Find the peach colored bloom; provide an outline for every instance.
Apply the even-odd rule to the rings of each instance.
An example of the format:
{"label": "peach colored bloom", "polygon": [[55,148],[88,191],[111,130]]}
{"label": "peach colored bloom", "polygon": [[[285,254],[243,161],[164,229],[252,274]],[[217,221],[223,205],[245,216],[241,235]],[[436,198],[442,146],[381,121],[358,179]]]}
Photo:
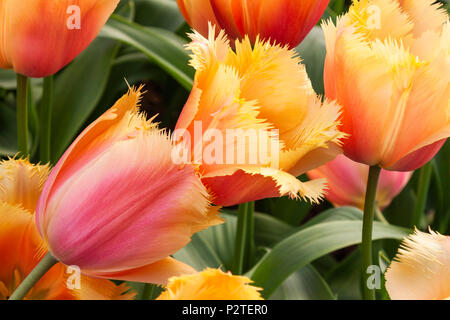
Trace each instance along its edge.
{"label": "peach colored bloom", "polygon": [[[47,251],[34,222],[34,213],[37,201],[49,171],[48,166],[32,165],[26,160],[19,160],[11,159],[0,163],[0,254],[2,261],[0,265],[0,300],[8,298],[15,289],[32,270]],[[57,299],[80,299],[84,300],[109,299],[133,299],[134,293],[125,293],[129,289],[124,285],[117,286],[109,280],[92,278],[81,274],[79,282],[80,287],[69,290],[66,284],[69,275],[64,264],[58,263],[50,269],[48,273],[41,278],[27,295],[25,299],[44,299],[48,300]]]}
{"label": "peach colored bloom", "polygon": [[[193,40],[189,47],[193,51],[191,63],[196,69],[194,87],[177,123],[174,138],[177,142],[185,140],[184,130],[193,141],[190,145],[192,161],[197,164],[203,182],[214,196],[214,204],[226,206],[264,198],[288,195],[294,198],[299,196],[316,201],[321,197],[324,180],[301,182],[297,176],[334,158],[338,152],[336,144],[343,135],[338,129],[339,106],[326,100],[323,104],[315,93],[304,68],[294,51],[257,40],[253,47],[248,39],[235,43],[236,52],[232,51],[222,31],[216,39],[213,27],[208,40],[197,33],[191,36]],[[207,135],[209,130],[224,138],[223,144],[215,150],[216,159],[205,160],[216,141]],[[229,134],[233,130],[237,132],[242,131],[234,140]],[[245,138],[246,133],[257,135],[252,139]],[[200,135],[196,134],[199,124],[203,129]],[[267,151],[267,157],[259,156]]]}
{"label": "peach colored bloom", "polygon": [[272,40],[281,45],[289,45],[292,49],[300,43],[319,20],[328,6],[329,0],[212,0],[177,0],[180,10],[189,24],[204,36],[208,37],[208,22],[212,23],[221,29],[225,30],[230,39],[243,39],[247,34],[253,44],[258,36],[265,40]]}
{"label": "peach colored bloom", "polygon": [[[365,193],[369,168],[368,166],[353,161],[343,155],[338,155],[335,159],[320,167],[307,172],[307,175],[312,179],[317,179],[322,178],[326,179],[328,188],[325,197],[336,206],[353,206],[362,209],[364,208]],[[382,209],[388,206],[394,197],[395,198],[407,184],[413,172],[399,172],[382,170],[380,176],[377,190],[376,199],[378,206]]]}
{"label": "peach colored bloom", "polygon": [[0,25],[1,29],[0,36],[0,68],[13,69],[18,73],[32,77],[44,77],[54,74],[70,62],[85,49],[96,36],[116,7],[120,0],[80,0],[76,1],[70,0],[23,0],[19,1],[13,0],[0,0]]}
{"label": "peach colored bloom", "polygon": [[169,257],[188,243],[193,233],[220,222],[217,208],[210,206],[209,196],[192,166],[175,165],[171,159],[172,143],[164,130],[160,129],[137,110],[141,95],[140,90],[131,89],[115,105],[85,129],[65,153],[52,171],[39,200],[36,216],[38,228],[54,257],[68,265],[78,265],[85,274],[99,277],[164,284],[170,276],[192,272],[192,268]]}
{"label": "peach colored bloom", "polygon": [[348,13],[338,19],[336,27],[330,22],[323,25],[326,40],[327,54],[324,77],[326,96],[331,99],[335,99],[343,106],[342,130],[350,135],[343,147],[345,155],[355,161],[369,165],[379,165],[385,169],[397,171],[408,171],[417,169],[427,162],[436,154],[450,134],[450,25],[446,11],[430,0],[358,0],[353,3]]}
{"label": "peach colored bloom", "polygon": [[203,271],[195,274],[176,277],[170,279],[165,291],[156,300],[263,300],[259,292],[261,290],[249,284],[252,282],[248,277],[232,275],[230,272],[226,273],[218,269],[207,268]]}
{"label": "peach colored bloom", "polygon": [[386,288],[392,300],[435,300],[450,299],[450,237],[442,235],[436,232],[424,233],[416,229],[415,233],[404,239],[395,259],[391,264],[385,274],[386,282]]}

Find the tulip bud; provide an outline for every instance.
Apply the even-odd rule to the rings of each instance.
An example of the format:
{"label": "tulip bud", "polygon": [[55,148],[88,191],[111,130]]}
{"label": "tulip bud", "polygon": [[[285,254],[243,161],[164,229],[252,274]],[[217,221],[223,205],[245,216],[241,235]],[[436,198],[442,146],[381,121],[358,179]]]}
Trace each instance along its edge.
{"label": "tulip bud", "polygon": [[[343,155],[338,155],[335,159],[320,167],[307,172],[308,178],[315,179],[323,178],[327,180],[327,185],[328,189],[325,196],[325,198],[336,206],[352,206],[363,209],[364,205],[366,186],[369,170],[368,166],[353,161]],[[395,198],[407,184],[413,172],[399,172],[382,170],[380,176],[376,196],[377,205],[382,209],[388,206],[394,197]]]}
{"label": "tulip bud", "polygon": [[259,292],[260,289],[249,284],[252,282],[249,278],[242,276],[235,276],[230,273],[226,273],[218,269],[207,268],[203,271],[195,274],[176,277],[170,279],[165,291],[156,300],[263,300]]}
{"label": "tulip bud", "polygon": [[294,48],[302,41],[319,20],[328,5],[329,0],[205,0],[177,0],[180,10],[189,24],[204,36],[208,37],[208,21],[220,28],[224,29],[231,40],[242,39],[247,35],[254,44],[258,35],[264,40],[271,41]]}
{"label": "tulip bud", "polygon": [[74,143],[68,149],[52,171],[39,200],[36,217],[38,228],[54,257],[67,265],[78,265],[85,274],[99,277],[164,284],[170,276],[193,272],[192,268],[169,257],[188,243],[193,233],[221,222],[216,207],[210,207],[209,196],[192,166],[173,164],[171,157],[173,145],[166,133],[138,112],[140,90],[132,90],[81,133]]}
{"label": "tulip bud", "polygon": [[430,233],[425,233],[416,229],[415,233],[404,239],[395,259],[391,264],[385,274],[386,282],[386,288],[391,299],[396,300],[446,300],[450,299],[450,237],[442,235],[436,232],[430,230]]}
{"label": "tulip bud", "polygon": [[331,99],[336,99],[343,109],[341,130],[350,135],[343,145],[345,155],[355,161],[369,165],[378,165],[385,169],[397,171],[410,171],[419,168],[427,162],[436,154],[450,134],[449,100],[450,62],[448,58],[450,43],[450,25],[447,12],[436,4],[434,0],[362,0],[353,2],[348,13],[338,19],[336,27],[331,21],[323,25],[326,42],[327,53],[324,76],[326,96]]}
{"label": "tulip bud", "polygon": [[120,0],[83,0],[79,1],[65,0],[34,0],[6,1],[2,0],[0,6],[0,68],[13,69],[17,73],[31,77],[44,77],[54,74],[70,62],[85,49],[96,36],[116,7]]}

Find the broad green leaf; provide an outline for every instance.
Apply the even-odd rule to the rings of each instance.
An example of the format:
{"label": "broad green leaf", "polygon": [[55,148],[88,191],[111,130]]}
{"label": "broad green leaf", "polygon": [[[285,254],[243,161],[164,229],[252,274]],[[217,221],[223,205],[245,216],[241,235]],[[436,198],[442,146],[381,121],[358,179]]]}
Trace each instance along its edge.
{"label": "broad green leaf", "polygon": [[137,49],[143,53],[159,66],[171,75],[182,85],[189,90],[192,88],[193,82],[194,69],[188,65],[189,60],[189,56],[183,47],[184,41],[173,33],[160,28],[144,27],[134,23],[129,22],[121,17],[113,16],[104,27],[99,36],[105,37],[121,41]]}
{"label": "broad green leaf", "polygon": [[362,298],[360,287],[361,277],[361,257],[359,247],[355,251],[350,254],[336,266],[325,275],[325,279],[331,288],[332,292],[334,292],[339,300],[361,300]]}
{"label": "broad green leaf", "polygon": [[[264,288],[263,292],[265,297],[269,297],[281,284],[288,277],[302,267],[312,262],[318,258],[339,249],[360,243],[361,237],[362,221],[333,221],[320,223],[299,231],[277,244],[249,273],[257,286]],[[373,240],[388,238],[400,240],[408,234],[408,230],[393,226],[375,222],[373,230]]]}
{"label": "broad green leaf", "polygon": [[257,245],[270,247],[291,234],[295,232],[296,228],[281,221],[269,215],[263,213],[255,212],[255,238]]}
{"label": "broad green leaf", "polygon": [[141,25],[148,26],[163,28],[167,30],[175,31],[184,23],[184,19],[175,1],[161,0],[136,0],[136,9],[135,22]]}
{"label": "broad green leaf", "polygon": [[335,298],[330,288],[326,282],[313,266],[307,265],[302,268],[287,278],[279,288],[274,293],[270,298],[272,300],[334,300]]}
{"label": "broad green leaf", "polygon": [[317,26],[315,26],[308,35],[296,49],[299,53],[306,67],[307,72],[311,80],[313,87],[318,94],[324,94],[323,76],[325,57],[326,56],[325,41],[323,32],[321,28]]}
{"label": "broad green leaf", "polygon": [[175,258],[188,264],[197,270],[200,271],[207,267],[217,268],[222,267],[226,270],[230,269],[233,257],[234,245],[237,221],[236,217],[223,213],[221,217],[225,219],[225,223],[217,226],[211,227],[196,234],[192,238],[191,242],[185,247],[173,255]]}
{"label": "broad green leaf", "polygon": [[56,77],[54,85],[54,105],[52,127],[52,161],[55,162],[62,154],[85,123],[89,116],[93,111],[102,96],[107,83],[111,68],[112,63],[117,51],[117,42],[106,39],[96,39],[93,43],[64,70]]}
{"label": "broad green leaf", "polygon": [[270,198],[261,200],[256,203],[257,207],[257,210],[270,214],[279,219],[294,226],[298,226],[303,220],[306,216],[310,210],[312,206],[310,202],[304,201],[297,201],[288,197],[282,197],[278,198]]}

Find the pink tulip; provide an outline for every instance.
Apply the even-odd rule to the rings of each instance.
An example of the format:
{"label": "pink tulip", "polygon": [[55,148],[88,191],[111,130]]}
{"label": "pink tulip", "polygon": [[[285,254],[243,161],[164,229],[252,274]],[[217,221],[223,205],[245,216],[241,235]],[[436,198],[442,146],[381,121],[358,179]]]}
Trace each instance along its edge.
{"label": "pink tulip", "polygon": [[[310,179],[324,178],[328,181],[328,190],[326,196],[327,200],[337,206],[353,206],[363,209],[369,166],[355,162],[343,155],[339,155],[332,161],[316,169],[306,172]],[[397,196],[406,185],[413,172],[404,172],[388,171],[383,169],[381,172],[377,192],[376,200],[380,209],[387,207],[395,196]]]}
{"label": "pink tulip", "polygon": [[66,265],[78,265],[85,274],[98,277],[165,284],[169,277],[193,272],[192,268],[169,257],[188,243],[193,233],[220,222],[216,208],[210,206],[209,196],[192,166],[174,164],[171,158],[172,142],[166,133],[138,112],[140,92],[132,89],[109,110],[88,127],[69,148],[51,172],[38,203],[36,218],[38,228],[52,255]]}

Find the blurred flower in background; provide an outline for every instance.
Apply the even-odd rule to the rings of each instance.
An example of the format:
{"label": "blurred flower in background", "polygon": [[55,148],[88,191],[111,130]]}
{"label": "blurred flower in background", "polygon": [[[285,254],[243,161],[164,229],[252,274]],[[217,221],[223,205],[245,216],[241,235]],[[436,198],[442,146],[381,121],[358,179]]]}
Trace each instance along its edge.
{"label": "blurred flower in background", "polygon": [[189,24],[204,36],[208,37],[208,21],[225,31],[230,40],[243,39],[248,36],[252,44],[256,42],[257,36],[266,41],[272,41],[283,46],[286,45],[293,49],[302,41],[322,16],[330,0],[211,0],[177,0],[180,10]]}
{"label": "blurred flower in background", "polygon": [[[47,251],[46,245],[40,236],[34,221],[34,213],[37,201],[49,172],[48,166],[32,165],[26,160],[19,160],[11,159],[0,163],[0,254],[2,261],[0,265],[0,300],[7,299],[22,281],[34,268]],[[44,275],[27,295],[25,299],[44,299],[48,300],[75,299],[86,300],[109,299],[132,299],[135,295],[124,285],[116,285],[111,281],[103,279],[97,279],[81,275],[79,281],[79,288],[68,289],[67,285],[68,275],[66,268],[62,263],[58,263]]]}
{"label": "blurred flower in background", "polygon": [[249,278],[242,276],[234,276],[230,272],[226,273],[218,269],[207,268],[203,271],[195,274],[171,278],[164,292],[156,300],[263,300],[259,292],[261,290],[249,284],[252,282]]}
{"label": "blurred flower in background", "polygon": [[85,129],[68,149],[53,169],[45,185],[39,201],[36,215],[37,226],[51,253],[56,259],[66,264],[79,266],[83,273],[97,277],[163,284],[172,276],[195,272],[192,268],[170,257],[189,242],[193,233],[222,222],[218,214],[218,208],[210,206],[209,195],[191,166],[174,164],[171,159],[172,143],[164,130],[160,130],[138,110],[141,96],[140,89],[131,89],[116,104]]}
{"label": "blurred flower in background", "polygon": [[386,282],[386,288],[392,300],[435,300],[450,299],[450,237],[442,235],[431,230],[430,233],[425,233],[416,229],[415,233],[404,239],[396,257],[396,260],[392,262],[385,274]]}
{"label": "blurred flower in background", "polygon": [[432,0],[362,0],[354,1],[348,12],[343,17],[338,18],[336,27],[332,22],[323,23],[323,28],[325,35],[327,52],[324,77],[326,96],[330,99],[335,99],[343,107],[342,130],[350,135],[343,145],[345,155],[355,161],[369,165],[378,165],[385,169],[397,171],[410,171],[419,168],[431,159],[439,150],[450,133],[449,101],[450,65],[449,55],[450,45],[450,25],[447,12]]}
{"label": "blurred flower in background", "polygon": [[13,69],[17,73],[27,76],[39,78],[54,74],[70,62],[86,48],[97,35],[118,4],[120,0],[87,0],[75,1],[61,0],[50,2],[46,0],[26,0],[20,1],[0,0],[0,54],[0,68]]}
{"label": "blurred flower in background", "polygon": [[[307,172],[308,178],[315,179],[326,178],[328,189],[325,196],[334,206],[354,206],[363,209],[364,205],[367,179],[370,167],[353,161],[343,155],[338,155],[335,159],[320,167]],[[407,184],[413,172],[399,172],[382,170],[380,176],[377,190],[376,199],[378,205],[381,210],[388,206],[394,197],[395,198]]]}
{"label": "blurred flower in background", "polygon": [[[212,26],[208,40],[197,33],[191,36],[193,41],[188,47],[192,52],[191,63],[197,70],[192,91],[177,122],[174,139],[180,142],[185,130],[194,141],[190,143],[191,155],[196,163],[203,182],[214,197],[213,202],[218,205],[228,206],[269,197],[289,196],[295,198],[299,196],[316,201],[321,197],[324,180],[302,182],[295,177],[332,159],[340,152],[337,145],[344,135],[337,129],[340,106],[328,101],[322,102],[313,89],[304,67],[293,50],[258,41],[252,46],[248,39],[236,43],[235,52],[231,49],[223,31],[215,38],[215,32]],[[209,146],[217,143],[217,139],[222,140],[214,150],[216,158],[209,162],[202,158]],[[200,126],[204,129],[199,136],[196,126]],[[198,149],[205,149],[197,160]],[[237,131],[235,140],[230,134]],[[267,151],[267,157],[260,156]],[[242,162],[236,159],[242,156]],[[233,151],[232,157],[227,156]]]}

